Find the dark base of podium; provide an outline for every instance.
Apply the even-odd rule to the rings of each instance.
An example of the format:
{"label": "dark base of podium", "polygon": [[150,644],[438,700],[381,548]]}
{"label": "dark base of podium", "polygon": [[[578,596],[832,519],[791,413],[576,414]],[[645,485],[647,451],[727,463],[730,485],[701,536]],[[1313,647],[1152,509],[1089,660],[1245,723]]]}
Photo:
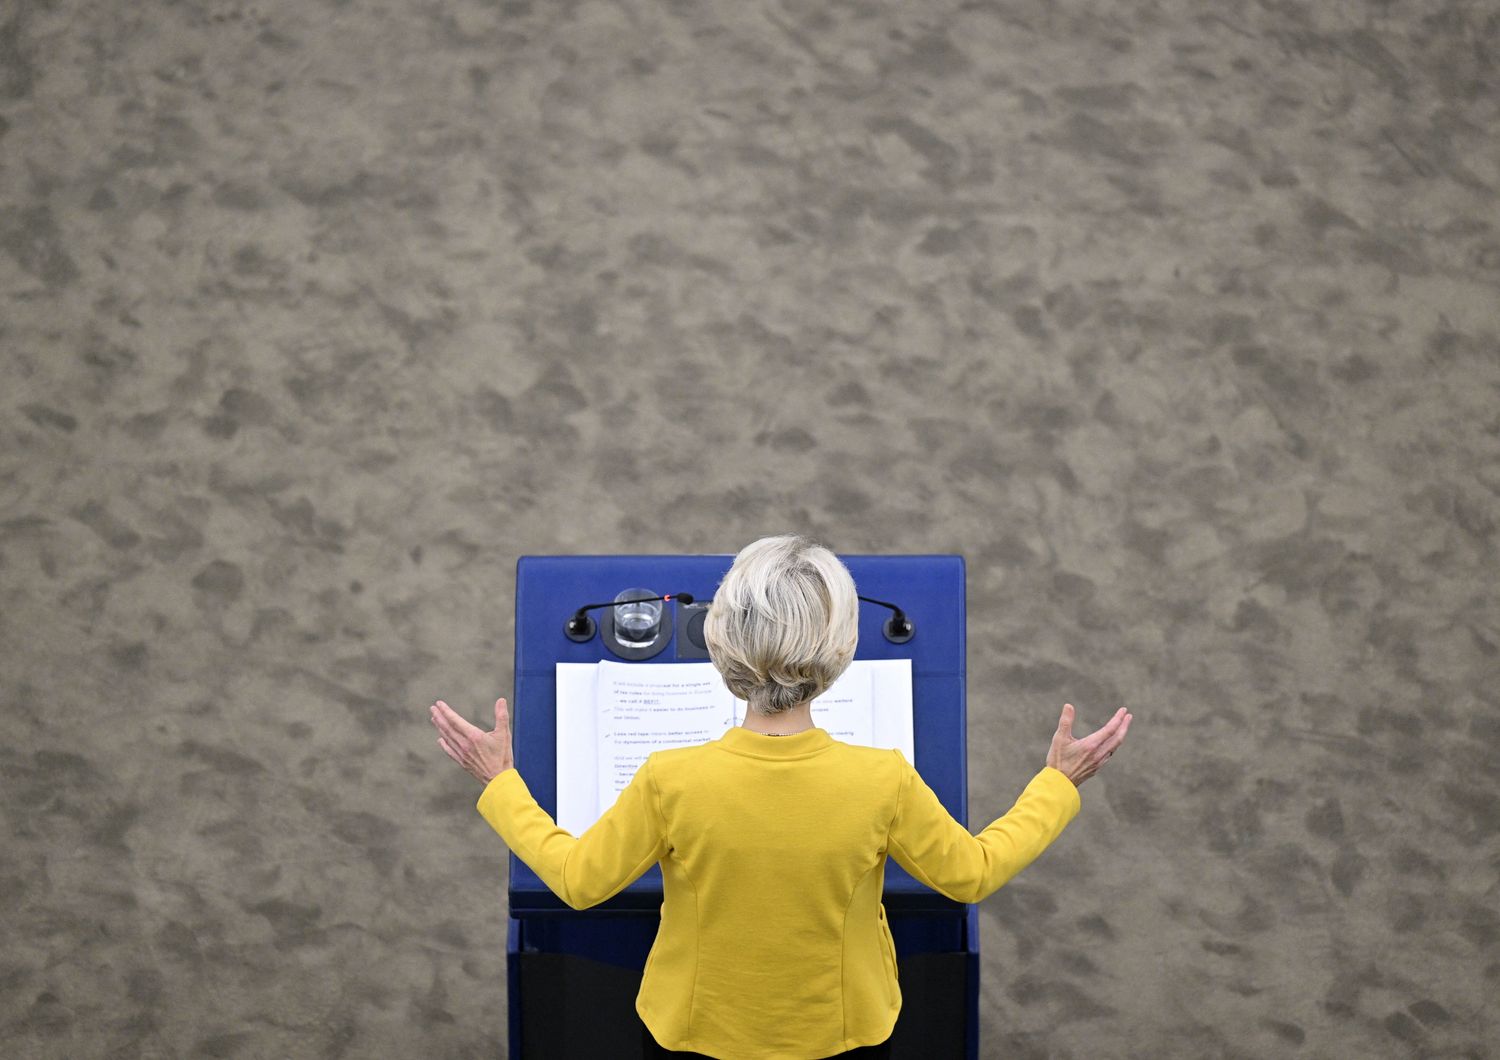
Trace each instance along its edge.
{"label": "dark base of podium", "polygon": [[[512,982],[519,985],[511,1000],[520,1006],[521,1054],[512,1060],[633,1060],[641,1056],[640,1025],[634,1006],[641,980],[641,973],[580,956],[550,953],[513,954]],[[917,954],[899,960],[903,1006],[892,1039],[893,1060],[959,1060],[972,1054],[967,1047],[970,953]]]}

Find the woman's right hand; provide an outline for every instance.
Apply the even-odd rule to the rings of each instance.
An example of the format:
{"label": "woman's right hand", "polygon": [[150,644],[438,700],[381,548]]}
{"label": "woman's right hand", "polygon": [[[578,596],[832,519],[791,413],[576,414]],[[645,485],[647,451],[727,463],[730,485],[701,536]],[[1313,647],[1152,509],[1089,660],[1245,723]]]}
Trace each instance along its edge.
{"label": "woman's right hand", "polygon": [[1133,716],[1121,707],[1110,721],[1094,733],[1080,739],[1074,739],[1072,735],[1074,709],[1071,704],[1065,704],[1049,752],[1046,764],[1064,773],[1077,786],[1096,773],[1122,743]]}

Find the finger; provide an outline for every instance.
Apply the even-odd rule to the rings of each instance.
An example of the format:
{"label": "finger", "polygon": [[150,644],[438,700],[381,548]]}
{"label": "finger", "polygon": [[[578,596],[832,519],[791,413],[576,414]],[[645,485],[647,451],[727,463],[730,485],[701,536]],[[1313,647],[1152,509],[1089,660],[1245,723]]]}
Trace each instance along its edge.
{"label": "finger", "polygon": [[439,745],[449,757],[461,766],[465,765],[462,760],[444,738],[439,737],[438,741]]}
{"label": "finger", "polygon": [[429,707],[430,719],[440,733],[447,734],[454,730],[448,714],[444,712],[437,702]]}
{"label": "finger", "polygon": [[1096,771],[1112,760],[1114,754],[1123,741],[1123,728],[1121,733],[1117,734],[1116,738],[1094,750],[1093,767]]}
{"label": "finger", "polygon": [[1057,733],[1067,739],[1071,738],[1071,730],[1074,717],[1074,707],[1070,704],[1065,704],[1062,710],[1058,726]]}
{"label": "finger", "polygon": [[1106,755],[1111,755],[1123,742],[1133,716],[1127,713],[1124,718],[1122,723],[1111,737],[1102,744],[1101,748]]}
{"label": "finger", "polygon": [[445,717],[450,725],[458,731],[466,733],[470,730],[478,731],[472,724],[444,701],[438,700],[433,706]]}
{"label": "finger", "polygon": [[451,711],[445,713],[435,704],[432,709],[431,716],[433,722],[441,734],[446,737],[450,744],[457,746],[470,742],[468,734],[454,723],[455,717]]}
{"label": "finger", "polygon": [[503,697],[496,700],[495,708],[496,731],[508,731],[508,707],[507,702]]}
{"label": "finger", "polygon": [[1112,718],[1105,725],[1081,740],[1079,742],[1090,748],[1095,747],[1105,742],[1113,736],[1123,723],[1126,712],[1124,708],[1120,708]]}
{"label": "finger", "polygon": [[450,707],[444,701],[438,700],[435,705],[448,720],[450,724],[457,732],[461,733],[469,739],[475,739],[482,734],[482,730],[473,725]]}

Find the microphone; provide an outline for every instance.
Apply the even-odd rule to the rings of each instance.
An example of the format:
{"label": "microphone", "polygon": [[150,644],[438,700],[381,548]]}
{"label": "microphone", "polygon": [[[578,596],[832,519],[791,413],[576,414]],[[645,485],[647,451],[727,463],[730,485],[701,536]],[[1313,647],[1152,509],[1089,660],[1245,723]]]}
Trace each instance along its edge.
{"label": "microphone", "polygon": [[859,600],[887,608],[893,612],[892,616],[884,623],[883,632],[888,642],[900,644],[908,642],[914,637],[914,625],[901,608],[893,604],[865,596],[858,596]]}
{"label": "microphone", "polygon": [[[616,600],[607,602],[587,604],[577,609],[565,624],[564,632],[569,639],[578,642],[585,642],[592,638],[596,631],[596,622],[585,613],[594,609],[617,606]],[[689,593],[672,593],[656,597],[627,601],[631,603],[674,600],[681,604],[691,604],[695,598]]]}

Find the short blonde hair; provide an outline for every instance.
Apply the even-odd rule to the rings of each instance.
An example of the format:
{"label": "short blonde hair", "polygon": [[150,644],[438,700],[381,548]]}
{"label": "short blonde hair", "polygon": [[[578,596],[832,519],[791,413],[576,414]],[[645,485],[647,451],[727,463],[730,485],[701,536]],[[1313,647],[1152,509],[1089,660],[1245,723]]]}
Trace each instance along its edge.
{"label": "short blonde hair", "polygon": [[845,671],[853,657],[858,637],[858,597],[851,573],[830,550],[798,534],[765,537],[745,547],[736,557],[717,589],[703,626],[710,657],[730,690],[759,714],[778,714],[822,694]]}

